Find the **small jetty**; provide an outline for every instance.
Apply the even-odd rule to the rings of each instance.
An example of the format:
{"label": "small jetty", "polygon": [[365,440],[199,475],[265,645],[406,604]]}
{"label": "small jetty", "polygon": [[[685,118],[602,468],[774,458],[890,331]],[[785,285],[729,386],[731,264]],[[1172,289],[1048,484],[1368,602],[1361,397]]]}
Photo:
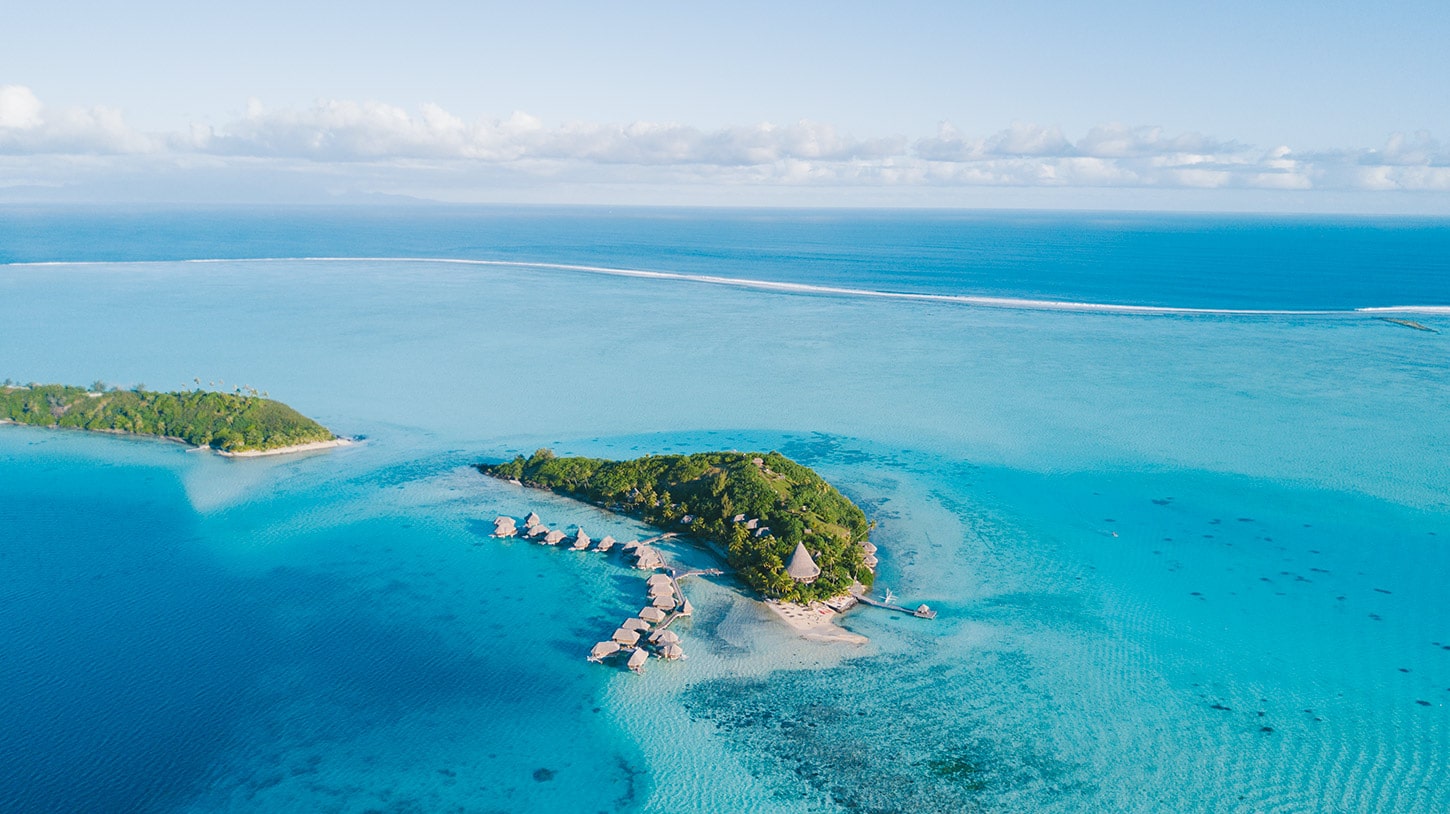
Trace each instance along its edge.
{"label": "small jetty", "polygon": [[624,655],[628,670],[642,674],[650,655],[670,662],[687,658],[679,634],[668,629],[676,620],[693,615],[693,607],[684,594],[679,581],[688,577],[722,575],[720,568],[680,570],[668,566],[661,551],[651,544],[677,537],[676,533],[665,533],[643,541],[631,540],[620,544],[613,536],[605,536],[596,542],[579,526],[571,536],[561,529],[550,529],[535,512],[524,518],[522,530],[512,517],[501,515],[495,519],[493,536],[500,539],[518,537],[543,545],[558,546],[568,540],[571,551],[607,553],[617,550],[628,558],[636,568],[654,572],[646,580],[646,604],[636,615],[625,620],[605,639],[593,645],[587,657],[588,662],[599,663]]}
{"label": "small jetty", "polygon": [[913,609],[896,603],[894,594],[888,589],[885,593],[884,599],[879,600],[868,596],[863,593],[856,597],[860,602],[867,605],[911,615],[918,618],[933,619],[937,618],[937,612],[924,603]]}

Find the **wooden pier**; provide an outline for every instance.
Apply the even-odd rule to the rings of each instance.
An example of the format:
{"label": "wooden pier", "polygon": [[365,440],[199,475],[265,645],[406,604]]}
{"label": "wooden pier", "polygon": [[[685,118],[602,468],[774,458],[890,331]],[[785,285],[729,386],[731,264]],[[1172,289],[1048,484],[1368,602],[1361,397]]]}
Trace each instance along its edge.
{"label": "wooden pier", "polygon": [[911,615],[918,618],[935,619],[938,613],[924,604],[914,610],[900,605],[875,599],[862,594],[857,597],[860,602],[868,605]]}

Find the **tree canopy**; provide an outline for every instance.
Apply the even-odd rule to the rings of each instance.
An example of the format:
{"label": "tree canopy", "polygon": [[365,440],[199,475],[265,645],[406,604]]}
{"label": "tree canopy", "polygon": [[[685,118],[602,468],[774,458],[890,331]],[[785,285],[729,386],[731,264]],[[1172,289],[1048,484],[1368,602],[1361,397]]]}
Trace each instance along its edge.
{"label": "tree canopy", "polygon": [[[776,453],[711,452],[688,455],[648,456],[626,461],[557,456],[543,448],[527,458],[521,456],[504,463],[478,465],[483,473],[585,500],[665,528],[678,528],[687,516],[690,534],[720,544],[728,553],[728,560],[746,583],[766,596],[802,602],[844,594],[855,580],[869,586],[872,580],[860,543],[866,541],[870,526],[862,510],[810,469]],[[804,543],[822,572],[812,584],[796,583],[785,571],[785,563],[798,543]]]}
{"label": "tree canopy", "polygon": [[332,432],[286,405],[263,397],[206,391],[150,392],[139,387],[134,390],[103,390],[57,385],[33,385],[29,387],[0,386],[0,419],[36,426],[61,427],[175,438],[197,446],[207,446],[227,452],[270,449],[334,439]]}

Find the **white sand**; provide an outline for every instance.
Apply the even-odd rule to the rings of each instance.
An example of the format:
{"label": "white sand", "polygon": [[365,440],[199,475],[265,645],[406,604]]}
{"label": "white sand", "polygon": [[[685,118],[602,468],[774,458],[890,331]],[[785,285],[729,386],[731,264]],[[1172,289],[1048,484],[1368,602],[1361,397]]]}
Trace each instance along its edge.
{"label": "white sand", "polygon": [[356,443],[350,439],[342,438],[335,438],[331,440],[306,443],[264,450],[247,450],[231,452],[218,450],[217,454],[227,457],[241,458],[269,456],[327,449],[349,445]]}
{"label": "white sand", "polygon": [[767,600],[764,604],[803,638],[814,641],[838,642],[861,645],[869,641],[866,637],[839,627],[835,622],[836,613],[822,603],[814,601],[808,605]]}

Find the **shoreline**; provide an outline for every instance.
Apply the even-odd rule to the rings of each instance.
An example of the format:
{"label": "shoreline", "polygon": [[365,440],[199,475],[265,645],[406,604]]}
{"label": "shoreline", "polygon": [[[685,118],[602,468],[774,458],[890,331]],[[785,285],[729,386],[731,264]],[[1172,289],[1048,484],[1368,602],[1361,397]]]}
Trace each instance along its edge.
{"label": "shoreline", "polygon": [[193,446],[183,438],[130,432],[111,429],[88,429],[77,427],[64,427],[56,425],[37,425],[0,418],[0,426],[28,427],[37,429],[69,431],[87,434],[100,434],[142,439],[148,439],[185,445],[188,452],[204,451],[231,458],[247,458],[286,454],[327,449],[355,444],[355,439],[338,437],[325,441],[311,442],[263,450],[243,450],[231,452],[219,450],[209,446]]}
{"label": "shoreline", "polygon": [[764,606],[802,638],[810,641],[851,644],[859,646],[870,642],[867,637],[840,627],[836,622],[837,612],[818,601],[805,605],[774,600],[760,600]]}
{"label": "shoreline", "polygon": [[229,451],[215,450],[209,447],[199,447],[194,449],[210,449],[222,457],[235,458],[246,458],[270,456],[322,450],[351,445],[357,442],[351,439],[339,437],[330,440],[305,443],[263,450],[249,450]]}

